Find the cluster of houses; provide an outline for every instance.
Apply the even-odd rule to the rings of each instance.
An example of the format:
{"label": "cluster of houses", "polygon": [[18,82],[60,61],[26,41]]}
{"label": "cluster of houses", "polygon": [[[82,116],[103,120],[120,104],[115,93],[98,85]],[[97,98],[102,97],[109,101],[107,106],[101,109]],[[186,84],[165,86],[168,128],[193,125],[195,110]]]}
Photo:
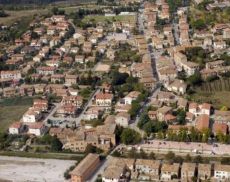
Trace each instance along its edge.
{"label": "cluster of houses", "polygon": [[[121,158],[111,157],[108,162],[107,166],[102,174],[102,182],[125,181],[173,181],[177,182],[181,181],[184,182],[188,182],[198,180],[208,180],[226,182],[230,180],[230,166],[217,163],[213,164],[205,164],[185,162],[181,164],[177,163],[167,163],[163,161],[156,160],[140,159],[135,159]],[[100,160],[99,155],[95,154],[88,154],[85,159],[81,161],[79,165],[71,172],[71,180],[80,182],[87,181],[100,164]]]}
{"label": "cluster of houses", "polygon": [[[152,98],[150,105],[154,109],[148,110],[148,115],[151,120],[165,121],[169,125],[169,129],[170,129],[176,132],[183,128],[191,129],[193,127],[202,132],[203,131],[209,129],[213,132],[214,135],[221,133],[225,135],[228,134],[229,123],[230,115],[229,111],[218,110],[213,108],[211,104],[205,103],[200,104],[195,102],[188,101],[188,100],[173,93],[168,91],[160,91],[155,98]],[[186,112],[185,120],[187,125],[177,125],[177,116],[172,112],[179,109]],[[178,89],[180,87],[175,87]]]}
{"label": "cluster of houses", "polygon": [[16,135],[22,134],[26,134],[26,133],[30,135],[40,136],[44,134],[48,131],[48,129],[42,121],[43,116],[44,118],[44,113],[48,111],[49,107],[48,102],[47,100],[37,99],[33,101],[33,106],[28,109],[23,115],[20,121],[15,122],[10,125],[9,128],[9,133],[12,134],[18,134]]}

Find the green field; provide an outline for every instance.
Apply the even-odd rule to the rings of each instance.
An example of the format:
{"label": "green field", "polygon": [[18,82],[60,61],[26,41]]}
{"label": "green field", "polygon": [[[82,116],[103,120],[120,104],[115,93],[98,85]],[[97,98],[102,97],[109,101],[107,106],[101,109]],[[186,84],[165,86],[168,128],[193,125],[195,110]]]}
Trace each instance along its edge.
{"label": "green field", "polygon": [[27,109],[32,106],[33,98],[25,97],[16,97],[18,98],[13,98],[0,100],[0,132],[5,131],[9,126],[12,123],[19,120]]}
{"label": "green field", "polygon": [[228,106],[226,107],[230,108],[230,92],[228,91],[222,91],[209,93],[207,92],[206,92],[199,91],[194,94],[190,96],[193,101],[202,103],[205,102],[211,103],[214,107],[214,108],[219,109],[223,106]]}
{"label": "green field", "polygon": [[98,16],[94,16],[88,15],[90,16],[85,16],[83,20],[84,24],[85,23],[92,21],[95,21],[95,23],[101,22],[104,23],[106,21],[112,21],[110,22],[115,21],[135,21],[136,17],[132,15],[126,15],[110,16],[104,16],[102,15]]}

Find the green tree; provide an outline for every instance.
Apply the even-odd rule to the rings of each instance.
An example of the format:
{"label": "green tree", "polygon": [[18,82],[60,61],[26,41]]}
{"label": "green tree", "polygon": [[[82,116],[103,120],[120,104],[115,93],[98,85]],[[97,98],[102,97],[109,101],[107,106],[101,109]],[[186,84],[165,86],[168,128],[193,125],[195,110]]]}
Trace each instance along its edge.
{"label": "green tree", "polygon": [[125,128],[122,133],[121,135],[121,139],[122,143],[126,144],[127,145],[132,144],[130,145],[135,144],[136,144],[140,142],[141,140],[141,135],[137,132],[134,130],[129,128]]}

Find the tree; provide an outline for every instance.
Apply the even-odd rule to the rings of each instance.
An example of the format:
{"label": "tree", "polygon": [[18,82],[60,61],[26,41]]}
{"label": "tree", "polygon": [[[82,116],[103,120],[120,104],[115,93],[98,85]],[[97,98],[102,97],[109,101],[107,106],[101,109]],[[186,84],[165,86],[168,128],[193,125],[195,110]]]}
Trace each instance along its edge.
{"label": "tree", "polygon": [[141,148],[139,155],[140,158],[143,159],[147,159],[148,157],[148,156],[144,150],[142,149]]}
{"label": "tree", "polygon": [[151,152],[149,155],[149,159],[155,160],[156,158],[155,153]]}
{"label": "tree", "polygon": [[191,162],[192,159],[190,155],[188,153],[185,157],[185,162]]}
{"label": "tree", "polygon": [[198,72],[195,72],[194,74],[190,76],[187,80],[190,85],[195,86],[196,85],[200,85],[202,81],[201,76],[202,75]]}
{"label": "tree", "polygon": [[171,151],[169,151],[165,156],[165,160],[170,161],[174,161],[175,157],[175,153],[174,153]]}
{"label": "tree", "polygon": [[202,163],[203,162],[203,158],[199,155],[197,156],[195,156],[193,160],[193,162],[198,163]]}
{"label": "tree", "polygon": [[62,150],[62,146],[63,146],[59,139],[56,137],[56,136],[52,138],[51,145],[51,150],[56,151],[61,151]]}
{"label": "tree", "polygon": [[127,144],[125,145],[130,145],[131,143],[131,145],[139,143],[141,140],[141,135],[139,133],[132,129],[128,128],[124,129],[121,135],[121,139],[122,143]]}

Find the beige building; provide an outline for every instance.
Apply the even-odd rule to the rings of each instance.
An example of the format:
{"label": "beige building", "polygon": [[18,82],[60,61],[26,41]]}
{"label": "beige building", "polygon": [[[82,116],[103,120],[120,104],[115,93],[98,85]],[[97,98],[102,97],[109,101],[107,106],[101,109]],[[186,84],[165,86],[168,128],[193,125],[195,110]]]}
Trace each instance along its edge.
{"label": "beige building", "polygon": [[79,163],[71,173],[71,182],[85,182],[93,173],[98,167],[100,163],[100,159],[98,154],[94,154],[90,153]]}
{"label": "beige building", "polygon": [[180,164],[176,163],[172,164],[166,164],[165,162],[162,166],[161,171],[161,180],[164,181],[172,181],[174,179],[178,179],[179,175],[179,172]]}
{"label": "beige building", "polygon": [[211,164],[199,164],[198,167],[198,179],[205,180],[206,180],[211,178]]}
{"label": "beige building", "polygon": [[192,177],[196,176],[195,175],[196,165],[195,163],[183,163],[181,169],[181,179],[184,181],[192,181]]}

